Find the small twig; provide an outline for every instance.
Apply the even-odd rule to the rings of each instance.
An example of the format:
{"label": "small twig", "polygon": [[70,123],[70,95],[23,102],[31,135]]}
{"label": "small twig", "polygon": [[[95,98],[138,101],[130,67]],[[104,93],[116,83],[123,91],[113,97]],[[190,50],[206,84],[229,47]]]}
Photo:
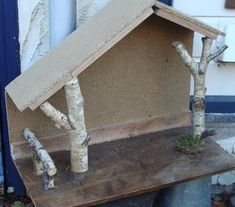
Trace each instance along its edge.
{"label": "small twig", "polygon": [[207,57],[207,62],[210,62],[211,61],[224,52],[228,47],[229,46],[225,45],[220,48],[215,52],[211,54]]}

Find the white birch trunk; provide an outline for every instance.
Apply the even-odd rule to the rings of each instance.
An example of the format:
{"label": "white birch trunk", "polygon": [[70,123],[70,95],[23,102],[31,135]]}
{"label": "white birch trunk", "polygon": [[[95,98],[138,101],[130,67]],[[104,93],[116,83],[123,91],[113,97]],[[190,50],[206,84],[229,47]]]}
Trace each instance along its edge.
{"label": "white birch trunk", "polygon": [[203,46],[201,58],[200,63],[196,63],[185,48],[181,42],[173,42],[173,44],[172,44],[175,48],[181,59],[185,65],[190,71],[194,79],[194,94],[192,103],[193,113],[192,121],[193,129],[193,136],[196,138],[201,138],[202,135],[205,130],[205,91],[206,93],[205,82],[206,72],[209,62],[215,58],[222,53],[227,49],[226,45],[222,47],[218,50],[215,53],[211,54],[211,50],[212,42],[213,40],[207,37],[203,37],[205,38],[202,38]]}
{"label": "white birch trunk", "polygon": [[68,118],[72,129],[69,133],[70,143],[71,150],[70,155],[71,171],[80,173],[84,172],[88,170],[88,138],[89,140],[88,134],[86,130],[84,114],[84,105],[83,98],[79,84],[78,80],[79,79],[75,78],[74,79],[65,85],[65,89],[67,105],[68,109]]}
{"label": "white birch trunk", "polygon": [[71,153],[70,157],[71,171],[80,173],[84,172],[88,170],[88,147],[89,137],[85,126],[84,109],[83,97],[81,91],[78,80],[78,78],[75,78],[65,85],[65,91],[68,111],[68,115],[64,114],[58,110],[47,101],[41,104],[40,108],[44,114],[57,124],[54,125],[58,128],[63,128],[68,130],[70,141],[70,149]]}
{"label": "white birch trunk", "polygon": [[31,148],[32,147],[34,149],[38,157],[41,161],[43,165],[44,169],[50,177],[56,174],[57,172],[57,170],[51,157],[50,156],[39,141],[38,140],[35,135],[30,129],[26,128],[25,130],[24,128],[23,134],[25,138],[28,142]]}
{"label": "white birch trunk", "polygon": [[196,137],[200,137],[201,135],[205,130],[205,88],[205,74],[202,75],[198,74],[196,75],[194,75],[194,94],[192,102],[193,114],[193,136]]}

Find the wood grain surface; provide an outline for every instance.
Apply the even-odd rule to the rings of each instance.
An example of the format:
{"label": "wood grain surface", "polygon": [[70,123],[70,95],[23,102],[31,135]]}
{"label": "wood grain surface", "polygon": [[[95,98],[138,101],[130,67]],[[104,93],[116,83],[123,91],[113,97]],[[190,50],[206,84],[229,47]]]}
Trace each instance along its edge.
{"label": "wood grain surface", "polygon": [[69,158],[69,151],[61,151],[50,154],[54,159],[58,170],[58,174],[55,178],[56,189],[49,191],[43,190],[41,178],[33,175],[32,159],[20,159],[15,161],[17,167],[22,177],[28,192],[34,203],[38,207],[46,206],[49,207],[91,206],[131,196],[153,191],[172,185],[210,175],[216,174],[234,169],[235,165],[235,158],[224,151],[209,138],[206,142],[205,151],[196,155],[188,155],[178,152],[176,148],[176,140],[184,134],[190,133],[191,128],[180,128],[139,136],[134,139],[129,138],[101,144],[93,145],[89,147],[89,171],[83,174],[73,174],[68,170]]}

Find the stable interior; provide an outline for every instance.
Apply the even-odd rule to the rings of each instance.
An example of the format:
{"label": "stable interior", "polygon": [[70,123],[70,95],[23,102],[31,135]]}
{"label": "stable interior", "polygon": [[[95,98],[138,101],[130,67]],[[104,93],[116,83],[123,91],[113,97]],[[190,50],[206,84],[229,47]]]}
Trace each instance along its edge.
{"label": "stable interior", "polygon": [[[88,130],[91,133],[92,143],[98,143],[123,138],[175,127],[185,126],[190,124],[189,100],[189,87],[190,75],[181,62],[171,43],[177,40],[182,41],[191,51],[193,32],[180,26],[156,16],[152,15],[130,33],[84,71],[79,76],[81,88],[84,97],[85,117]],[[39,110],[32,111],[28,109],[23,112],[19,112],[8,96],[8,114],[11,144],[16,145],[24,143],[21,130],[27,127],[34,131],[39,139],[50,139],[50,143],[65,132],[54,127],[54,123],[50,120]],[[54,106],[66,114],[66,103],[63,88],[52,97],[49,100]],[[68,148],[67,143],[64,144],[59,150]],[[51,152],[50,146],[44,146]],[[28,153],[23,150],[22,156]]]}
{"label": "stable interior", "polygon": [[[161,18],[156,15],[152,15],[144,21],[79,75],[80,83],[85,103],[85,115],[88,131],[91,135],[91,140],[89,148],[89,171],[82,175],[75,175],[68,170],[66,170],[69,164],[69,142],[66,131],[60,130],[54,127],[54,123],[50,120],[38,109],[32,111],[28,109],[22,112],[18,110],[7,94],[6,96],[12,157],[21,176],[28,192],[36,206],[43,206],[46,202],[48,207],[53,206],[90,206],[126,197],[140,194],[160,189],[174,184],[225,171],[232,169],[235,164],[234,159],[208,139],[206,146],[206,153],[190,156],[178,152],[176,148],[177,139],[182,135],[190,133],[190,128],[184,126],[191,125],[191,113],[189,109],[189,90],[190,74],[184,66],[171,44],[174,41],[182,41],[190,52],[192,48],[193,31]],[[41,178],[34,175],[30,149],[22,136],[22,129],[27,128],[31,129],[50,153],[58,169],[58,174],[55,178],[56,189],[49,191],[43,190]],[[62,88],[48,100],[62,112],[66,113],[64,92]],[[213,163],[216,158],[217,162]]]}

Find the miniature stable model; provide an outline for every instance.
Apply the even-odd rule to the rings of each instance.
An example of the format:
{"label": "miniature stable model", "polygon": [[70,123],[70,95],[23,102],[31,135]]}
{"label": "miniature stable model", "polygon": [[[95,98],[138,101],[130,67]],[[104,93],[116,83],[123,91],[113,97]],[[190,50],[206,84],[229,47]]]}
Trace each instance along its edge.
{"label": "miniature stable model", "polygon": [[[198,155],[189,156],[176,151],[176,141],[184,134],[188,134],[190,129],[185,126],[191,125],[191,113],[188,108],[190,74],[184,66],[172,45],[176,40],[182,42],[187,48],[191,52],[194,31],[200,32],[211,41],[223,33],[154,0],[126,0],[124,1],[112,1],[98,13],[75,31],[58,46],[43,57],[27,71],[21,75],[6,87],[6,96],[12,157],[23,180],[29,194],[36,206],[74,206],[91,206],[117,199],[152,191],[177,183],[233,169],[235,165],[235,159],[226,153],[210,140],[206,142],[206,151]],[[54,178],[56,188],[50,191],[43,190],[42,179],[33,173],[32,153],[28,147],[28,143],[32,147],[38,174],[43,174],[44,185],[45,189],[54,187]],[[178,52],[183,56],[186,50],[179,49],[182,45],[174,43]]]}

